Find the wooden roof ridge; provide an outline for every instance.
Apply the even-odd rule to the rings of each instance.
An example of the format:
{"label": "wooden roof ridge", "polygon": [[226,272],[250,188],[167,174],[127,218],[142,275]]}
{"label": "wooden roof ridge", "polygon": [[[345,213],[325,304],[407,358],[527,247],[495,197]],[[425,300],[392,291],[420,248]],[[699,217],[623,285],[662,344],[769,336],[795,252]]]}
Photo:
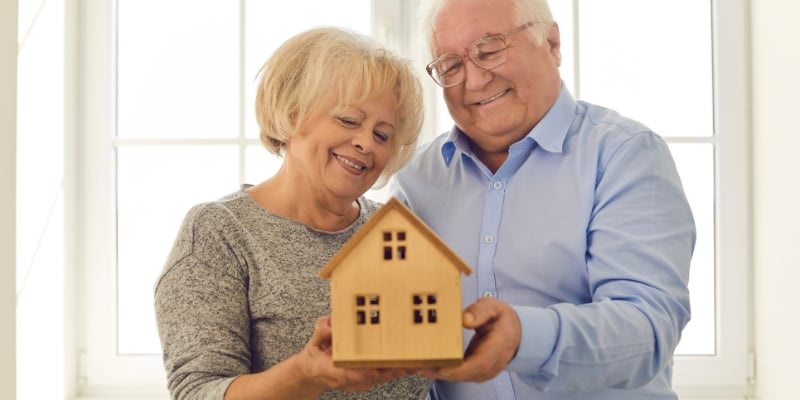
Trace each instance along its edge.
{"label": "wooden roof ridge", "polygon": [[372,216],[368,220],[342,247],[329,261],[327,265],[319,272],[320,276],[324,278],[330,278],[332,272],[347,256],[358,244],[365,237],[377,226],[383,217],[393,210],[402,214],[413,225],[418,228],[423,235],[437,248],[446,255],[459,270],[467,275],[472,272],[471,267],[447,245],[428,225],[403,203],[394,197],[392,197]]}

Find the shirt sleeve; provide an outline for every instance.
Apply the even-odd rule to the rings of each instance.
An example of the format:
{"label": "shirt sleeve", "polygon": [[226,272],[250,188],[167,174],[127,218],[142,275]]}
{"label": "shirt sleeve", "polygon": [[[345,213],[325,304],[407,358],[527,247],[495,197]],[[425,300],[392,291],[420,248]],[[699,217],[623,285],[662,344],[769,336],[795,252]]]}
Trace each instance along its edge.
{"label": "shirt sleeve", "polygon": [[631,388],[647,384],[672,362],[672,355],[690,318],[688,283],[690,261],[696,239],[694,221],[667,144],[655,134],[644,132],[631,137],[601,156],[592,213],[587,229],[586,265],[592,302],[580,305],[560,303],[544,309],[522,306],[515,307],[522,324],[522,340],[517,355],[507,367],[522,379],[542,390],[578,392],[600,388]]}
{"label": "shirt sleeve", "polygon": [[249,373],[250,363],[249,340],[249,321],[247,304],[246,277],[232,249],[234,245],[217,229],[211,228],[222,223],[212,218],[202,218],[202,210],[194,209],[188,215],[182,226],[163,273],[156,285],[155,294],[155,308],[169,390],[173,399],[223,399],[225,391],[236,376]]}

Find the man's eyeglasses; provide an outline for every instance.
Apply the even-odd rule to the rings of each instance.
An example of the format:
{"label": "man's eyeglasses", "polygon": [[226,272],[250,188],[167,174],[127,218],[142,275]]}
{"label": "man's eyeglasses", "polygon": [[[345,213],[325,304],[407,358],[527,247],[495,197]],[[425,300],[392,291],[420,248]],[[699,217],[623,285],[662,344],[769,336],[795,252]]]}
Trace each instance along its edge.
{"label": "man's eyeglasses", "polygon": [[[509,46],[506,42],[506,37],[524,30],[534,25],[534,22],[530,21],[504,34],[497,33],[485,35],[474,42],[469,49],[467,55],[477,66],[485,70],[490,70],[506,62],[506,51]],[[464,64],[466,60],[463,56],[456,54],[444,54],[434,60],[426,66],[427,72],[436,83],[442,87],[447,88],[461,84],[466,80],[466,76]]]}

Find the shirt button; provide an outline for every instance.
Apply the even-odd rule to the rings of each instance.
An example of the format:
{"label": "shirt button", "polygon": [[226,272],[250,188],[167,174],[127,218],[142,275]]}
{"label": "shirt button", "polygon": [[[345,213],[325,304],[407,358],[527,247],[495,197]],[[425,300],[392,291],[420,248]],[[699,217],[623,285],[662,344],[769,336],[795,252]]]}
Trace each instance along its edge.
{"label": "shirt button", "polygon": [[499,190],[502,189],[503,185],[503,183],[499,181],[495,181],[493,185],[493,186],[495,190]]}
{"label": "shirt button", "polygon": [[487,235],[484,237],[484,241],[486,244],[490,244],[494,242],[494,237],[491,235]]}
{"label": "shirt button", "polygon": [[484,290],[482,297],[487,298],[492,298],[493,296],[492,292],[488,290],[486,290],[485,292]]}

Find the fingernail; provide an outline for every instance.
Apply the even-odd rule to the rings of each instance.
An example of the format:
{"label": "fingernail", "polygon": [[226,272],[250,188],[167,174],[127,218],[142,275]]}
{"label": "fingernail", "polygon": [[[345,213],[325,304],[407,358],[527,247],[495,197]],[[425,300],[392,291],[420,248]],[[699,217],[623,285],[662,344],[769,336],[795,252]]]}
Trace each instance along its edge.
{"label": "fingernail", "polygon": [[475,318],[473,314],[469,312],[465,312],[463,316],[463,319],[465,323],[469,323],[473,322]]}

